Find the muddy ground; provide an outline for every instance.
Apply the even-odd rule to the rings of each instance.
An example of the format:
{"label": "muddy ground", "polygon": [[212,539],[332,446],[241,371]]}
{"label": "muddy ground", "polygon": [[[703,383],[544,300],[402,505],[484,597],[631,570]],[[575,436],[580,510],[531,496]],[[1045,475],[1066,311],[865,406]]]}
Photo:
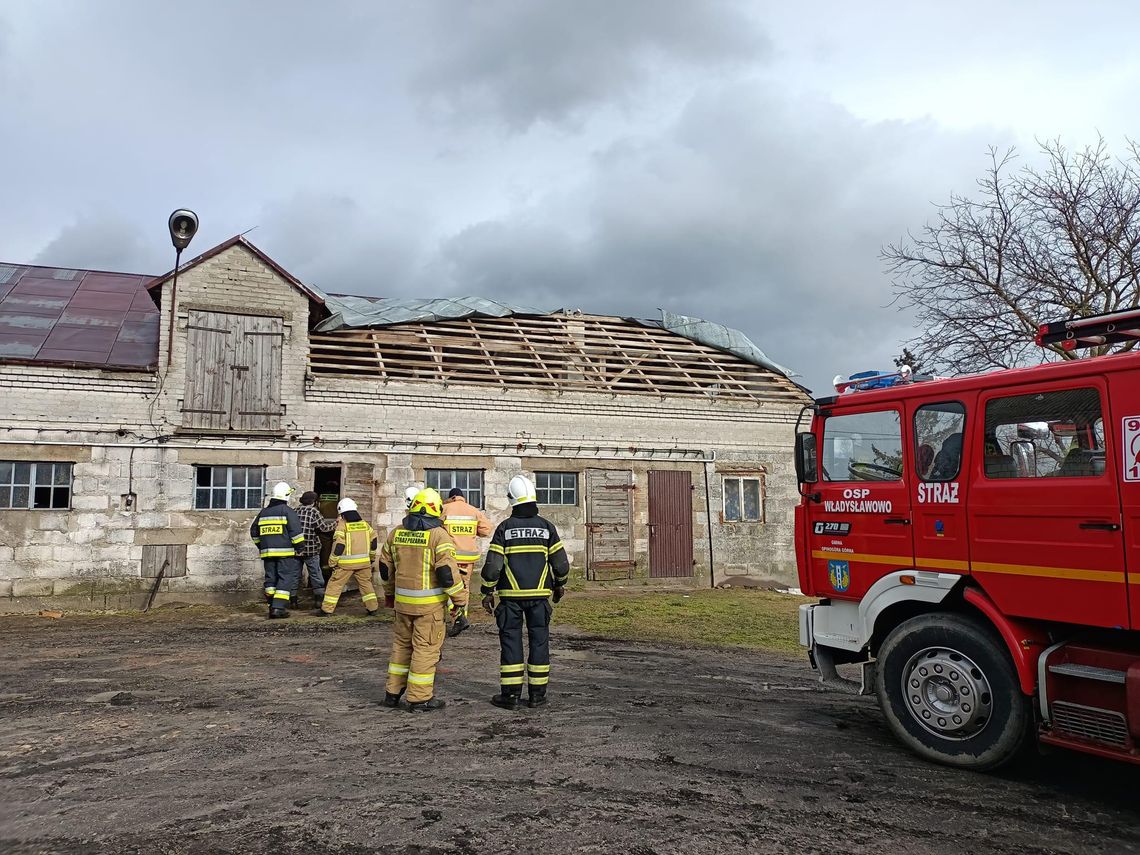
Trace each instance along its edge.
{"label": "muddy ground", "polygon": [[187,610],[155,618],[0,618],[0,853],[421,853],[823,853],[1140,853],[1140,769],[1072,755],[1052,755],[996,777],[954,772],[916,760],[893,742],[873,702],[818,689],[803,662],[752,652],[712,651],[609,641],[556,631],[550,708],[511,714],[488,705],[497,677],[497,640],[484,624],[447,647],[439,692],[450,704],[444,713],[417,715],[379,708],[390,630],[382,623],[267,622],[249,613]]}

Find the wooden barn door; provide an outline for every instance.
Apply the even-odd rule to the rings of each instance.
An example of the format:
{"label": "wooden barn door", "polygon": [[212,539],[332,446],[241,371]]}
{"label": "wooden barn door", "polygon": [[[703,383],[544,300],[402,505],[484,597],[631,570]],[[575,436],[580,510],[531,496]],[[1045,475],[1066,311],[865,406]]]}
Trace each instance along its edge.
{"label": "wooden barn door", "polygon": [[234,339],[239,331],[232,322],[235,316],[220,313],[191,310],[188,315],[186,347],[185,386],[182,407],[182,427],[212,430],[224,430],[229,428],[230,405],[234,372],[229,369],[233,362]]}
{"label": "wooden barn door", "polygon": [[278,431],[281,425],[281,378],[282,348],[284,336],[283,319],[275,317],[238,316],[241,329],[235,341],[238,346],[235,363],[232,367],[234,392],[231,410],[231,428],[238,431]]}
{"label": "wooden barn door", "polygon": [[652,470],[648,472],[649,532],[649,574],[651,578],[689,577],[693,575],[693,518],[691,474],[687,471]]}
{"label": "wooden barn door", "polygon": [[605,581],[632,578],[634,566],[632,536],[632,506],[633,476],[631,470],[612,470],[588,469],[586,474],[587,579],[591,581]]}
{"label": "wooden barn door", "polygon": [[282,417],[281,396],[282,353],[284,334],[283,320],[278,317],[251,316],[191,310],[188,316],[186,350],[186,379],[182,407],[183,427],[213,431],[263,432],[280,430]]}

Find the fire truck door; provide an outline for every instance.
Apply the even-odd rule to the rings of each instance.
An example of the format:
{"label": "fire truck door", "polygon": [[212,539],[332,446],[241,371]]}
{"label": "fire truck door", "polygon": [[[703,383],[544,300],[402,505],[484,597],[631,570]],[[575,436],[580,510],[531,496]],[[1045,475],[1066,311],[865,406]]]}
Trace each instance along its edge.
{"label": "fire truck door", "polygon": [[896,570],[913,567],[910,498],[903,474],[910,471],[905,459],[900,409],[892,407],[827,415],[823,421],[820,481],[815,486],[819,498],[810,515],[808,536],[813,588],[819,594],[836,598],[860,599],[877,579]]}
{"label": "fire truck door", "polygon": [[971,573],[1004,613],[1014,616],[1106,627],[1129,626],[1120,502],[1112,434],[1104,425],[1111,424],[1106,386],[1099,376],[1076,380],[989,391],[980,395],[977,410],[970,418],[974,440],[982,450],[971,459],[968,509],[971,545],[970,552]]}
{"label": "fire truck door", "polygon": [[969,545],[966,508],[967,499],[964,469],[972,451],[971,437],[967,436],[967,411],[974,403],[974,396],[969,395],[957,400],[912,401],[907,408],[913,439],[908,448],[914,472],[911,485],[915,566],[920,569],[963,574],[968,573]]}

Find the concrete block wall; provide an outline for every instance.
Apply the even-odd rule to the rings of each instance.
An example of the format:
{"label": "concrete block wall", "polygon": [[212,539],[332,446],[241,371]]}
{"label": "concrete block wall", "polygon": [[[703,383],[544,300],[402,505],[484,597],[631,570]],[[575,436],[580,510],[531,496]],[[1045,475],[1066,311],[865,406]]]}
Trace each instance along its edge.
{"label": "concrete block wall", "polygon": [[[161,323],[160,369],[154,374],[36,366],[0,366],[0,460],[60,460],[73,462],[73,499],[70,511],[0,510],[0,599],[0,608],[36,607],[47,600],[87,606],[138,604],[153,582],[142,577],[142,552],[149,545],[185,544],[188,574],[161,582],[160,598],[244,598],[261,587],[261,568],[247,536],[253,511],[194,511],[194,465],[264,465],[267,485],[283,479],[310,489],[317,465],[371,467],[370,514],[383,534],[403,517],[405,485],[423,482],[425,468],[484,469],[487,511],[496,523],[507,515],[506,487],[512,475],[546,469],[579,472],[579,505],[543,509],[559,527],[577,574],[584,572],[587,534],[583,471],[591,467],[629,468],[634,474],[635,583],[647,580],[647,472],[654,468],[685,468],[692,472],[695,569],[689,584],[709,584],[708,540],[710,517],[705,511],[704,474],[709,473],[714,580],[744,577],[782,584],[795,583],[791,520],[797,493],[790,452],[799,403],[750,402],[412,384],[312,376],[307,373],[309,299],[240,244],[179,276],[176,332],[170,370],[165,369],[167,313]],[[281,393],[287,408],[285,432],[279,437],[206,437],[180,432],[187,314],[190,309],[277,314],[286,320]],[[725,523],[721,519],[723,471],[745,467],[764,474],[767,516],[764,523]],[[128,492],[138,497],[131,508],[122,505]],[[169,287],[164,288],[163,311],[169,312]]]}

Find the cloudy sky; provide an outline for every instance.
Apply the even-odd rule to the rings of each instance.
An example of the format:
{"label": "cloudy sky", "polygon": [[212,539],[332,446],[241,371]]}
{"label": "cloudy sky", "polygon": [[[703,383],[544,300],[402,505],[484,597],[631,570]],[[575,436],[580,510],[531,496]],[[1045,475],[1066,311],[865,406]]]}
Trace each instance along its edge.
{"label": "cloudy sky", "polygon": [[911,332],[908,319],[887,306],[892,296],[878,256],[881,245],[924,223],[934,202],[971,188],[989,145],[1033,147],[1033,139],[1058,136],[1080,145],[1103,133],[1115,147],[1139,131],[1134,104],[1140,77],[1133,36],[1140,30],[1140,4],[1129,2],[792,3],[724,0],[358,0],[193,0],[4,0],[0,13],[0,260],[161,273],[173,262],[164,220],[174,207],[192,207],[203,221],[194,252],[242,232],[298,276],[330,291],[391,295],[480,294],[536,306],[654,317],[660,307],[733,324],[822,393],[834,374],[885,366]]}

